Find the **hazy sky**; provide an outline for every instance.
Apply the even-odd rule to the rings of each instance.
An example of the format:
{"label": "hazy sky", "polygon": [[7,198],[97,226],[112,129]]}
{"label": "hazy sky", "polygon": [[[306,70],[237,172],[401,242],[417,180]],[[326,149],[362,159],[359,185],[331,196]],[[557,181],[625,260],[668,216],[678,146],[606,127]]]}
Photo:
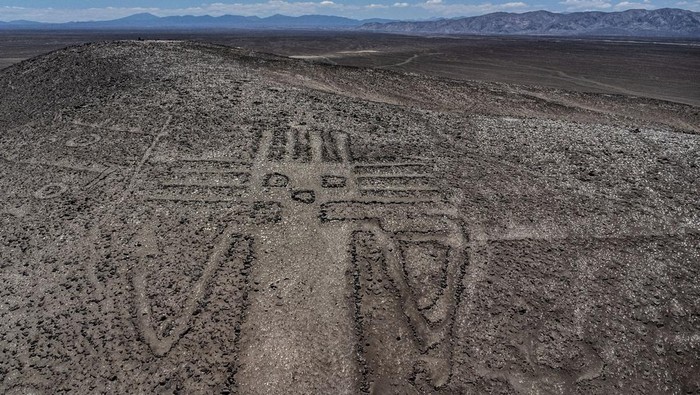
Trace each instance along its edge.
{"label": "hazy sky", "polygon": [[337,15],[360,19],[376,17],[404,19],[423,19],[435,17],[452,17],[478,15],[497,11],[520,12],[542,9],[559,12],[567,12],[591,10],[614,11],[636,8],[650,9],[668,7],[689,9],[700,12],[700,0],[506,0],[502,2],[495,0],[296,0],[238,0],[230,2],[205,3],[194,0],[127,0],[121,1],[97,0],[0,0],[0,20],[5,21],[24,19],[51,22],[59,22],[79,20],[100,20],[113,19],[137,13],[148,12],[161,16],[172,15],[222,15],[226,14],[268,16],[275,14],[295,15],[314,14]]}

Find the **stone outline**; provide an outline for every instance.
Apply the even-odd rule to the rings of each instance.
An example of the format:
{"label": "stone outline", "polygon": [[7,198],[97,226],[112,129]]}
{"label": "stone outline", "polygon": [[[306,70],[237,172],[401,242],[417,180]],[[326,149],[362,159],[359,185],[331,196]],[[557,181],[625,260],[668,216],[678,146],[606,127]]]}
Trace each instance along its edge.
{"label": "stone outline", "polygon": [[[68,191],[68,186],[62,183],[48,183],[38,190],[34,192],[34,196],[38,199],[42,199],[43,200],[48,199],[52,199],[58,197],[62,195]],[[55,188],[59,189],[52,192],[50,190]]]}
{"label": "stone outline", "polygon": [[[134,267],[132,275],[132,283],[136,308],[137,325],[141,335],[153,353],[159,357],[166,355],[188,330],[192,316],[206,294],[206,290],[212,278],[235,241],[232,240],[237,233],[236,226],[230,225],[221,234],[205,266],[202,274],[190,291],[188,298],[179,316],[173,320],[173,329],[168,336],[162,338],[157,334],[152,325],[152,312],[146,289],[148,282],[145,271],[140,267]],[[249,254],[252,255],[252,243],[249,241]],[[241,235],[242,240],[246,239]]]}
{"label": "stone outline", "polygon": [[[88,134],[83,134],[69,139],[65,144],[68,147],[75,148],[82,147],[86,147],[98,143],[102,138],[99,134],[90,133]],[[89,137],[90,139],[83,141],[86,137]]]}

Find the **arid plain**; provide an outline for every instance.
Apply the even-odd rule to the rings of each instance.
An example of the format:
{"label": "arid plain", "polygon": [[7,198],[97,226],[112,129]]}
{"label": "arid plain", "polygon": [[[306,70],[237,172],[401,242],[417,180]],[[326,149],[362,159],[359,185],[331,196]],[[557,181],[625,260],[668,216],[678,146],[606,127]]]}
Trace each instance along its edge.
{"label": "arid plain", "polygon": [[[418,38],[364,35],[241,36],[220,37],[228,46],[186,41],[163,40],[104,42],[75,46],[17,63],[21,59],[52,49],[2,41],[7,68],[0,70],[0,303],[0,393],[98,393],[383,394],[692,393],[700,390],[700,110],[698,106],[698,47],[691,42],[646,43],[487,38]],[[73,38],[56,37],[57,48]]]}

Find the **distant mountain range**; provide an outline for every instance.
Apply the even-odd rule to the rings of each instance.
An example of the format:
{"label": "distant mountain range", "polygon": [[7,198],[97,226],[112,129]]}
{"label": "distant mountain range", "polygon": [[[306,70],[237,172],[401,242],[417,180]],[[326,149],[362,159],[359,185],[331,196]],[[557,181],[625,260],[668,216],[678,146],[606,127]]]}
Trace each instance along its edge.
{"label": "distant mountain range", "polygon": [[468,34],[491,35],[545,35],[568,36],[637,36],[700,37],[700,13],[686,10],[665,8],[656,10],[631,10],[619,12],[581,12],[564,14],[541,11],[521,13],[494,13],[480,16],[424,21],[395,21],[383,19],[358,20],[344,17],[320,15],[307,15],[295,17],[280,15],[266,17],[226,15],[217,17],[207,16],[180,16],[160,17],[146,13],[108,21],[53,23],[43,23],[27,21],[0,22],[0,30],[79,30],[136,29],[200,30],[205,29],[298,29],[321,30],[353,30],[415,34]]}
{"label": "distant mountain range", "polygon": [[597,36],[655,36],[700,37],[700,13],[686,10],[665,8],[656,10],[630,10],[619,12],[581,12],[564,14],[541,11],[528,12],[519,14],[499,12],[481,16],[418,22],[369,23],[361,26],[362,30],[399,33],[444,34],[518,35]]}
{"label": "distant mountain range", "polygon": [[61,23],[42,23],[30,21],[24,21],[0,22],[0,30],[40,29],[49,30],[132,29],[270,29],[274,28],[309,29],[346,29],[355,28],[367,23],[383,23],[393,21],[388,19],[372,19],[358,20],[344,17],[320,15],[307,15],[295,17],[280,15],[275,15],[268,17],[225,15],[217,17],[209,16],[178,16],[160,17],[147,13],[142,13],[114,20],[104,21],[75,22]]}

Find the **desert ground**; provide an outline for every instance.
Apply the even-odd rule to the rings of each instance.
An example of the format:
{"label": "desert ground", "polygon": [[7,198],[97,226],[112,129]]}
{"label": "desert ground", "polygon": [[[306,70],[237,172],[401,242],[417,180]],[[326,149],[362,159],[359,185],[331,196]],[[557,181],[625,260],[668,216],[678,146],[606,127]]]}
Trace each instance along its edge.
{"label": "desert ground", "polygon": [[584,80],[550,76],[584,71],[581,65],[559,66],[567,55],[557,50],[557,40],[541,45],[552,59],[529,58],[532,68],[507,67],[506,48],[482,49],[478,58],[501,57],[495,68],[462,66],[461,72],[422,63],[423,56],[386,55],[396,42],[383,49],[362,44],[329,44],[322,52],[317,39],[265,51],[248,36],[246,48],[181,40],[108,41],[74,46],[25,60],[0,70],[0,334],[0,394],[205,393],[232,394],[523,394],[696,393],[700,391],[700,114],[698,103],[697,48],[691,45],[609,43],[570,45],[617,60],[618,68],[636,69],[608,46],[638,51],[646,72],[606,75],[604,61]]}
{"label": "desert ground", "polygon": [[592,92],[647,97],[700,106],[700,42],[696,40],[667,39],[575,38],[467,36],[412,36],[351,32],[271,31],[172,32],[164,31],[71,31],[39,32],[5,32],[0,35],[0,69],[23,60],[71,45],[102,41],[140,39],[186,40],[219,44],[336,65],[377,68],[461,80],[472,80],[541,86],[583,92]]}

